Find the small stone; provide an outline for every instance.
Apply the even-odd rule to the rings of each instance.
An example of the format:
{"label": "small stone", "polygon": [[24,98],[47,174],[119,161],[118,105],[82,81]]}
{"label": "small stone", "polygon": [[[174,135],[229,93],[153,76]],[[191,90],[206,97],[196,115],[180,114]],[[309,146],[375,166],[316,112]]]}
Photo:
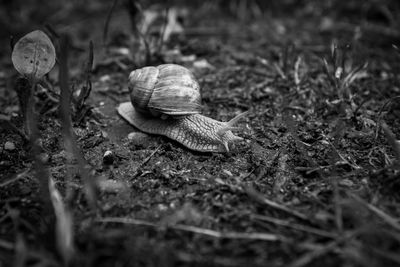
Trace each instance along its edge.
{"label": "small stone", "polygon": [[149,135],[141,132],[132,132],[127,135],[130,144],[139,147],[147,147],[152,139],[153,138]]}
{"label": "small stone", "polygon": [[352,181],[348,179],[344,179],[339,181],[339,185],[346,187],[352,187],[354,185],[353,181]]}
{"label": "small stone", "polygon": [[228,171],[230,170],[223,169],[222,172],[226,175],[230,177],[234,176],[233,175],[232,172]]}
{"label": "small stone", "polygon": [[4,145],[4,149],[10,151],[14,150],[15,148],[15,144],[13,142],[7,141]]}
{"label": "small stone", "polygon": [[104,153],[103,158],[103,163],[107,165],[111,165],[114,161],[114,153],[112,151],[108,150]]}
{"label": "small stone", "polygon": [[159,211],[167,211],[168,210],[168,206],[164,204],[158,204],[157,207]]}
{"label": "small stone", "polygon": [[111,79],[110,75],[104,75],[102,76],[101,76],[99,80],[101,81],[99,82],[106,82],[111,80]]}
{"label": "small stone", "polygon": [[206,59],[200,59],[202,60],[198,60],[193,63],[194,68],[199,69],[207,69],[214,70],[215,68],[214,66],[209,63]]}
{"label": "small stone", "polygon": [[149,136],[147,134],[139,132],[132,132],[128,134],[128,139],[131,141],[140,141],[138,142],[148,139]]}
{"label": "small stone", "polygon": [[108,138],[108,133],[104,131],[101,131],[101,136],[106,139]]}
{"label": "small stone", "polygon": [[50,158],[48,154],[46,153],[41,153],[40,155],[40,159],[42,163],[48,163]]}

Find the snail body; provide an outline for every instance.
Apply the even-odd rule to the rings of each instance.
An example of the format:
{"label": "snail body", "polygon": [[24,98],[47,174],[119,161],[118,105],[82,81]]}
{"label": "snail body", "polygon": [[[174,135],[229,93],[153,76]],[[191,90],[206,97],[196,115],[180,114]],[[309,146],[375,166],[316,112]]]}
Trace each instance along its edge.
{"label": "snail body", "polygon": [[162,135],[178,142],[190,149],[203,152],[228,152],[230,143],[242,140],[242,138],[237,136],[232,133],[238,120],[245,116],[247,112],[240,114],[228,122],[221,122],[200,114],[201,110],[201,105],[200,88],[192,73],[187,69],[181,66],[173,64],[164,64],[156,67],[146,67],[131,72],[129,79],[129,85],[131,101],[120,104],[118,108],[118,113],[131,124],[145,133]]}

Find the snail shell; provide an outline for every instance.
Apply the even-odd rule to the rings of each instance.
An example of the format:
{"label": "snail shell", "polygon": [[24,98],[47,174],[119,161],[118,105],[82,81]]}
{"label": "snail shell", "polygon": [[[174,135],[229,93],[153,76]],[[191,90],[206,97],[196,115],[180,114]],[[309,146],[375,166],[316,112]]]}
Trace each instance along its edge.
{"label": "snail shell", "polygon": [[233,134],[231,130],[238,129],[235,125],[247,112],[242,113],[227,122],[221,122],[199,114],[201,110],[201,103],[200,88],[198,83],[191,72],[187,69],[181,66],[172,64],[165,64],[155,67],[146,67],[132,71],[129,77],[129,83],[131,102],[126,102],[119,105],[117,109],[119,114],[131,124],[142,131],[151,134],[156,134],[165,136],[178,142],[190,149],[203,152],[228,152],[230,143],[244,139]]}
{"label": "snail shell", "polygon": [[181,66],[173,64],[164,64],[156,67],[151,66],[142,68],[131,72],[129,76],[129,85],[131,101],[137,111],[142,113],[149,114],[156,117],[179,116],[193,114],[197,114],[201,112],[201,104],[200,87],[193,75],[189,70]]}

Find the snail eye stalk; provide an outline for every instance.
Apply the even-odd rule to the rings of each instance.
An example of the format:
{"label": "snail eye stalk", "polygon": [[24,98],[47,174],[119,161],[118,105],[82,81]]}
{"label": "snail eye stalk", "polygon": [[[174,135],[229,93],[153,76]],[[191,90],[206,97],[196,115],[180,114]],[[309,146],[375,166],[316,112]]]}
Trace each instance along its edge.
{"label": "snail eye stalk", "polygon": [[246,116],[249,112],[247,111],[238,115],[229,121],[225,123],[227,125],[226,126],[218,130],[217,133],[220,137],[221,142],[227,152],[229,152],[229,143],[233,143],[236,142],[241,141],[244,139],[242,137],[236,136],[231,132],[228,133],[228,131],[234,131],[243,129],[240,127],[235,127],[234,125],[239,122],[238,121]]}

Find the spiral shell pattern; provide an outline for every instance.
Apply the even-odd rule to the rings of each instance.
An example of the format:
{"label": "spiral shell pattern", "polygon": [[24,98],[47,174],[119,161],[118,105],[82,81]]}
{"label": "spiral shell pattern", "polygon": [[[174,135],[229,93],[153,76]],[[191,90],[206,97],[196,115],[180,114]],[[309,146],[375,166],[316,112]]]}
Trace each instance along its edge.
{"label": "spiral shell pattern", "polygon": [[132,71],[129,76],[129,81],[128,85],[130,92],[131,102],[137,111],[158,117],[162,115],[179,116],[193,114],[197,114],[201,112],[201,102],[200,87],[193,74],[187,69],[179,65],[171,64],[164,64],[156,67],[146,67]]}

